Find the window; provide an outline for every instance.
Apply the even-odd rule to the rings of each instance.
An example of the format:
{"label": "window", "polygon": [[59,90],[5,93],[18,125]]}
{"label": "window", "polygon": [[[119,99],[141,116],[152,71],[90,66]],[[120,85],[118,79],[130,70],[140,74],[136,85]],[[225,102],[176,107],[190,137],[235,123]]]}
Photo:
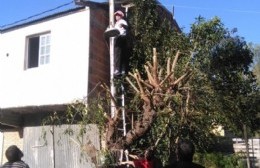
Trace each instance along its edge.
{"label": "window", "polygon": [[49,63],[50,61],[50,44],[51,40],[50,33],[46,33],[48,34],[43,34],[36,36],[32,36],[28,38],[28,46],[27,64],[27,68],[32,68],[41,66]]}

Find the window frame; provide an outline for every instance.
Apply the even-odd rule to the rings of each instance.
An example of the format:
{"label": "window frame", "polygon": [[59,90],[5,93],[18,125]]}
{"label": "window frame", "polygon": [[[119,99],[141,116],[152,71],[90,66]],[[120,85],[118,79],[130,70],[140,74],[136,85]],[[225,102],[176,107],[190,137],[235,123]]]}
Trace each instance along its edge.
{"label": "window frame", "polygon": [[[45,31],[47,32],[43,32],[27,36],[26,38],[25,61],[24,68],[25,70],[35,68],[41,67],[45,65],[50,64],[51,50],[51,32],[49,31]],[[35,55],[34,56],[30,55],[32,49],[30,48],[33,42],[31,40],[34,38],[38,38],[38,44],[36,44],[38,48],[37,51],[38,49],[37,53],[35,50],[34,53],[38,55],[37,56]],[[37,60],[37,65],[31,65],[30,60],[37,59],[32,57],[37,57],[38,62]],[[45,39],[48,39],[48,42],[42,43],[42,38],[44,38],[45,36]],[[43,60],[41,59],[42,57],[43,59]],[[35,62],[34,64],[36,64]],[[44,62],[41,62],[42,61]]]}

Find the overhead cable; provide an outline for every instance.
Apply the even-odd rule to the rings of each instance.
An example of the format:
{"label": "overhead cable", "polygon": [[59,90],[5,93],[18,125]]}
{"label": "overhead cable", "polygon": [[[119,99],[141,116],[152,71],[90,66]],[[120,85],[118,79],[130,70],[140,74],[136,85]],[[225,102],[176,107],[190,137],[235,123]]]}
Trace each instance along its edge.
{"label": "overhead cable", "polygon": [[12,26],[22,22],[25,22],[31,19],[42,15],[56,10],[63,7],[67,6],[73,3],[75,1],[71,1],[71,2],[61,5],[49,10],[33,15],[28,17],[24,19],[19,20],[9,24],[7,24],[0,26],[1,30],[3,28]]}

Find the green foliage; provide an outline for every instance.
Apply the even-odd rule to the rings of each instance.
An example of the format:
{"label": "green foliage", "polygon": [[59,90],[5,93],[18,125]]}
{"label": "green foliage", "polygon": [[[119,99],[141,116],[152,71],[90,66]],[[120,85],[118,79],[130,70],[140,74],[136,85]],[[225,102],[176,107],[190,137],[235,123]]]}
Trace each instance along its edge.
{"label": "green foliage", "polygon": [[170,22],[160,16],[157,11],[158,7],[156,0],[134,0],[135,7],[130,12],[129,22],[131,26],[131,32],[133,39],[134,46],[133,47],[133,53],[130,59],[130,63],[131,69],[138,69],[143,75],[144,69],[143,65],[148,61],[152,60],[153,53],[151,49],[156,48],[159,55],[158,58],[161,62],[163,66],[164,66],[168,57],[173,57],[177,50],[182,49],[183,52],[189,46],[188,39],[184,34],[173,31],[173,29]]}
{"label": "green foliage", "polygon": [[[150,129],[147,133],[137,140],[129,148],[133,151],[142,151],[158,142],[156,149],[156,154],[165,164],[174,150],[175,146],[176,140],[183,138],[192,140],[198,149],[207,150],[214,138],[212,130],[215,126],[219,125],[239,131],[244,123],[253,131],[259,126],[259,116],[257,117],[259,110],[259,89],[255,84],[255,79],[249,67],[252,62],[253,56],[245,41],[238,36],[234,36],[234,32],[226,29],[219,18],[214,18],[208,21],[200,17],[197,20],[191,27],[191,32],[187,35],[172,30],[170,23],[160,17],[156,11],[157,6],[155,0],[134,0],[135,7],[130,11],[129,20],[133,37],[133,54],[130,61],[132,70],[137,69],[142,73],[143,80],[147,80],[143,64],[152,60],[152,48],[156,48],[158,52],[158,61],[161,67],[166,68],[167,58],[174,58],[178,50],[182,52],[176,68],[176,79],[180,77],[188,68],[192,71],[192,77],[188,79],[188,85],[182,86],[181,84],[172,89],[173,93],[165,93],[162,106],[156,107],[152,107],[158,114]],[[103,132],[106,122],[104,115],[110,110],[110,100],[106,94],[101,93],[94,99],[88,99],[88,106],[82,101],[76,102],[68,106],[68,108],[65,114],[55,113],[46,120],[44,124],[85,124],[94,123],[99,125],[101,132]],[[127,114],[134,114],[136,121],[142,116],[143,104],[139,94],[136,94],[131,87],[126,86],[126,108]],[[239,166],[237,156],[228,157],[218,154],[211,154],[203,156],[198,154],[198,160],[205,165],[212,165],[218,167],[229,165]],[[117,86],[125,79],[121,79],[115,82]],[[212,160],[208,164],[206,160]]]}
{"label": "green foliage", "polygon": [[160,32],[157,13],[155,12],[154,12],[156,8],[156,1],[154,0],[146,0],[142,1],[136,0],[134,2],[135,6],[132,12],[133,12],[132,16],[129,21],[131,25],[132,29],[131,28],[134,39],[133,55],[131,58],[131,67],[138,68],[142,68],[142,65],[147,61],[146,57],[152,56],[152,48],[157,46],[159,45],[159,41],[158,40],[160,36]]}
{"label": "green foliage", "polygon": [[[252,54],[245,41],[238,36],[235,36],[236,30],[228,30],[218,17],[214,18],[208,21],[199,16],[196,21],[191,27],[191,31],[187,36],[181,33],[172,31],[167,21],[160,19],[155,10],[156,6],[154,0],[150,0],[138,1],[134,1],[136,6],[132,12],[130,20],[134,42],[134,46],[133,55],[131,59],[131,65],[132,69],[137,69],[144,74],[143,65],[148,61],[152,61],[152,48],[155,47],[158,52],[158,60],[161,67],[166,67],[166,62],[167,58],[174,58],[177,50],[181,50],[181,56],[176,69],[177,77],[182,74],[187,66],[192,69],[193,75],[189,80],[189,86],[191,93],[191,98],[188,108],[190,113],[183,118],[184,101],[186,97],[177,93],[169,96],[165,98],[165,102],[171,102],[169,106],[155,110],[160,114],[156,119],[150,131],[142,138],[137,141],[131,148],[143,150],[158,140],[162,133],[166,133],[161,140],[157,147],[157,153],[166,163],[174,144],[175,138],[188,138],[192,140],[199,149],[207,150],[214,139],[212,132],[213,128],[219,125],[238,131],[243,129],[240,128],[244,123],[254,131],[260,118],[256,116],[260,106],[256,104],[259,102],[259,91],[255,85],[255,79],[249,67],[252,62]],[[128,104],[128,108],[141,115],[142,109],[138,95],[132,95],[133,99]],[[164,128],[168,121],[167,129]]]}
{"label": "green foliage", "polygon": [[255,74],[257,79],[258,85],[259,87],[260,85],[260,45],[258,44],[251,44],[250,42],[249,46],[251,49],[254,55],[254,59],[253,68],[254,76]]}
{"label": "green foliage", "polygon": [[255,103],[253,99],[255,93],[259,94],[259,90],[257,89],[254,76],[252,72],[249,68],[253,60],[253,56],[245,41],[238,37],[228,37],[220,44],[214,49],[213,53],[213,57],[211,65],[210,74],[212,76],[211,80],[218,96],[217,97],[222,105],[223,107],[222,111],[229,123],[233,123],[233,127],[235,127],[241,131],[243,123],[251,127],[253,123],[251,123],[255,118],[256,112]]}
{"label": "green foliage", "polygon": [[195,71],[195,76],[197,78],[192,81],[193,90],[198,101],[196,105],[199,111],[207,110],[207,113],[214,117],[215,123],[219,123],[227,128],[231,128],[239,132],[244,124],[248,125],[253,130],[259,120],[256,116],[258,109],[256,108],[257,96],[255,95],[259,95],[259,88],[256,87],[255,78],[250,69],[250,67],[253,61],[253,54],[245,41],[240,36],[234,36],[235,31],[230,31],[224,27],[219,18],[214,18],[208,21],[200,17],[196,21],[192,26],[190,35],[192,43],[194,47],[193,56]]}
{"label": "green foliage", "polygon": [[196,162],[204,166],[204,167],[211,168],[243,168],[247,165],[246,164],[245,160],[243,160],[244,156],[244,154],[239,154],[225,155],[221,153],[196,153],[194,157],[194,162]]}
{"label": "green foliage", "polygon": [[112,166],[116,163],[117,163],[116,157],[117,158],[112,151],[107,150],[103,150],[105,151],[102,151],[102,156],[100,156],[102,167],[103,168],[111,168],[116,166]]}
{"label": "green foliage", "polygon": [[[77,124],[81,126],[80,134],[84,134],[85,130],[85,126],[89,124],[97,124],[101,133],[104,130],[106,121],[104,114],[106,114],[106,108],[104,107],[109,107],[108,104],[107,99],[104,97],[97,96],[97,98],[89,100],[89,104],[85,104],[83,100],[78,100],[73,103],[68,105],[66,110],[65,113],[63,113],[55,112],[44,119],[43,120],[42,124],[45,125],[52,125],[73,124]],[[73,133],[69,128],[64,131],[64,134],[72,135]]]}

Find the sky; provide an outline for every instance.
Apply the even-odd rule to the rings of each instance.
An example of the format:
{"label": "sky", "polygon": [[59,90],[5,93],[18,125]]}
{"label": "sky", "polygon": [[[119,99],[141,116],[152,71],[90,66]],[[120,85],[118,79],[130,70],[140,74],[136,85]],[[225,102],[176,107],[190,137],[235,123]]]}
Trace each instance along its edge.
{"label": "sky", "polygon": [[252,42],[255,44],[260,44],[260,0],[160,0],[167,8],[172,9],[174,4],[174,17],[181,28],[184,28],[184,32],[190,32],[190,25],[195,22],[195,17],[201,16],[208,20],[216,16],[220,18],[225,27],[229,29],[237,28],[238,30],[237,35],[244,37],[247,42]]}
{"label": "sky", "polygon": [[[159,0],[168,10],[174,13],[174,17],[179,25],[183,30],[187,34],[190,30],[190,25],[195,22],[195,17],[201,16],[208,20],[216,16],[220,18],[225,27],[229,29],[237,28],[238,30],[237,35],[244,37],[247,42],[252,42],[255,44],[260,44],[260,0],[192,0]],[[0,27],[1,29],[14,23],[28,19],[35,18],[50,14],[54,12],[59,12],[71,8],[75,7],[73,0],[5,0],[0,0]],[[99,2],[109,1],[107,0],[93,0]]]}

